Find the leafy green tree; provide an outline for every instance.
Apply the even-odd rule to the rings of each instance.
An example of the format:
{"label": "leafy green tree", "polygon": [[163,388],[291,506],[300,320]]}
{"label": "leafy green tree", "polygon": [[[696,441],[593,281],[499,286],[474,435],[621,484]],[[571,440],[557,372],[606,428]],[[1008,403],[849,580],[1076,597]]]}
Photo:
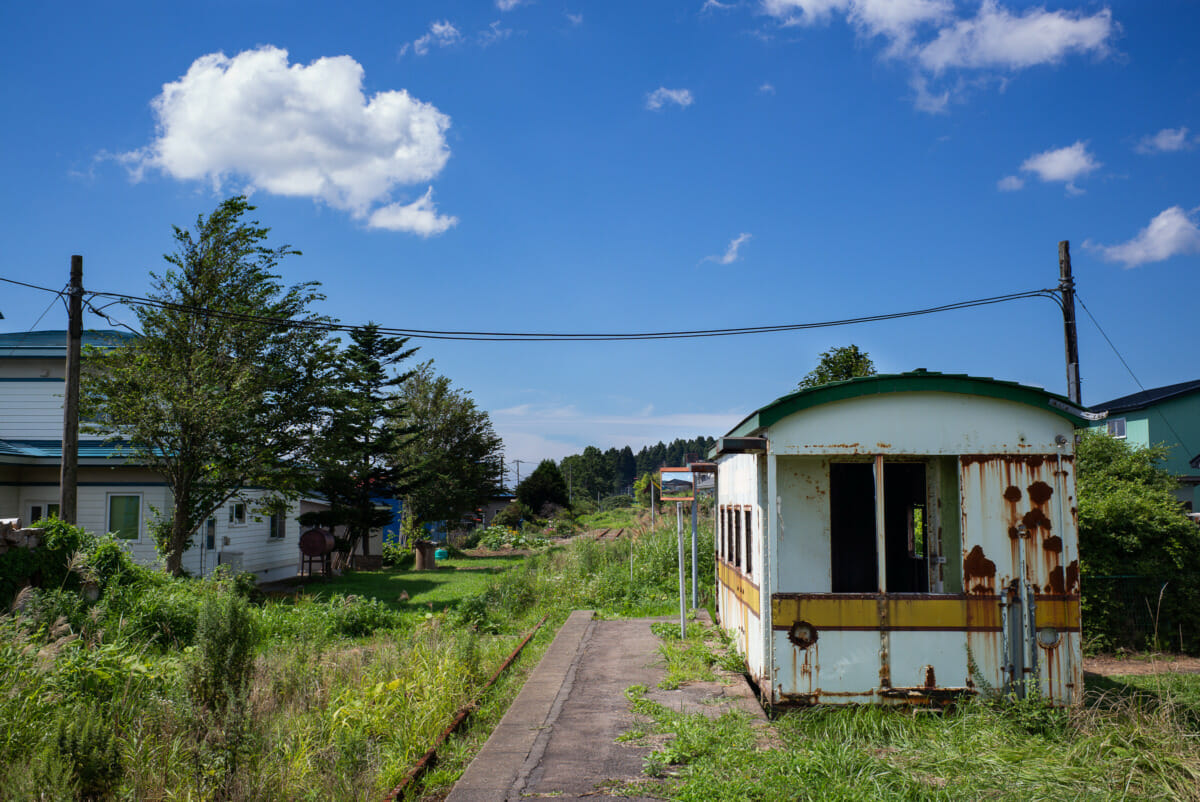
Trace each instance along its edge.
{"label": "leafy green tree", "polygon": [[627,445],[616,454],[614,462],[613,474],[614,476],[612,493],[619,494],[625,493],[627,488],[633,483],[637,475],[636,461],[631,448]]}
{"label": "leafy green tree", "polygon": [[587,446],[582,453],[565,458],[562,463],[561,471],[569,476],[570,493],[575,497],[582,496],[595,500],[598,496],[606,496],[611,493],[613,484],[613,474],[610,462],[602,451],[594,446]]}
{"label": "leafy green tree", "polygon": [[173,499],[173,508],[152,528],[169,572],[179,575],[183,556],[199,526],[227,501],[250,487],[268,488],[282,494],[293,493],[302,485],[304,445],[317,416],[330,349],[319,327],[293,327],[292,322],[325,323],[308,308],[322,297],[313,282],[286,287],[276,271],[283,257],[300,254],[288,246],[267,247],[268,229],[242,217],[254,209],[243,196],[224,200],[210,216],[198,216],[194,232],[175,227],[176,252],[164,256],[170,267],[161,275],[152,273],[151,304],[134,308],[143,334],[122,347],[86,353],[81,392],[81,413],[91,431],[113,434],[127,442],[126,453],[164,477]]}
{"label": "leafy green tree", "polygon": [[539,515],[548,504],[562,507],[569,507],[568,491],[566,483],[558,467],[553,460],[547,459],[541,461],[536,469],[516,487],[517,499],[528,509]]}
{"label": "leafy green tree", "polygon": [[817,367],[804,376],[796,389],[806,389],[832,382],[873,375],[877,372],[872,361],[866,352],[860,350],[857,345],[835,347],[822,353]]}
{"label": "leafy green tree", "polygon": [[469,512],[481,506],[500,491],[504,443],[496,433],[486,411],[479,409],[469,392],[453,387],[449,379],[434,372],[432,360],[417,367],[401,387],[401,394],[410,420],[417,431],[395,454],[398,464],[411,466],[420,471],[420,481],[405,494],[406,512],[420,522],[441,521],[456,522]]}
{"label": "leafy green tree", "polygon": [[408,339],[382,336],[374,322],[352,331],[350,343],[337,356],[334,385],[327,392],[328,405],[312,448],[312,464],[315,469],[315,488],[330,504],[329,510],[304,516],[304,522],[346,527],[343,550],[352,554],[361,541],[363,554],[369,554],[369,531],[386,525],[392,521],[392,511],[377,504],[375,499],[396,497],[405,493],[416,480],[414,467],[397,462],[395,456],[415,432],[409,424],[405,402],[398,388],[416,372],[397,374],[396,368],[417,350],[405,348]]}
{"label": "leafy green tree", "polygon": [[[1185,648],[1200,649],[1200,527],[1186,517],[1173,492],[1178,483],[1161,465],[1169,450],[1165,447],[1139,448],[1119,439],[1092,431],[1084,433],[1076,451],[1078,511],[1085,635],[1104,647],[1127,646],[1142,648],[1148,644],[1129,642],[1125,629],[1129,599],[1121,600],[1107,577],[1141,577],[1127,582],[1126,589],[1140,597],[1132,602],[1141,616],[1146,604],[1160,620],[1162,637],[1174,641],[1182,633]],[[1161,609],[1157,600],[1162,590]]]}

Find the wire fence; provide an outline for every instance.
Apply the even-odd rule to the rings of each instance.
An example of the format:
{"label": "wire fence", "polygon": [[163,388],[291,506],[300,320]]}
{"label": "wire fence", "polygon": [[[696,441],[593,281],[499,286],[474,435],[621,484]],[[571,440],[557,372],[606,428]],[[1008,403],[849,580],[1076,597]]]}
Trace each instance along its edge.
{"label": "wire fence", "polygon": [[1130,575],[1084,576],[1085,588],[1084,626],[1087,630],[1102,637],[1106,646],[1136,649],[1183,650],[1186,634],[1178,613],[1183,600],[1178,598],[1171,582],[1161,578]]}

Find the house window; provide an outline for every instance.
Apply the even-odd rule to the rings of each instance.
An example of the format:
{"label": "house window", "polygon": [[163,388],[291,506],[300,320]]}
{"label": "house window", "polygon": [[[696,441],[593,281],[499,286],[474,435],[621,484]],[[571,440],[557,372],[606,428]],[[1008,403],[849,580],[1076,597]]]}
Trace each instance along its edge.
{"label": "house window", "polygon": [[246,516],[247,512],[245,502],[235,502],[229,506],[229,524],[236,526],[244,526],[246,523]]}
{"label": "house window", "polygon": [[108,494],[108,517],[107,530],[120,539],[136,540],[140,538],[141,506],[142,499],[141,495],[128,495]]}
{"label": "house window", "polygon": [[1112,437],[1122,439],[1126,437],[1126,418],[1116,418],[1107,421],[1107,434]]}
{"label": "house window", "polygon": [[283,539],[286,535],[286,516],[282,513],[275,513],[270,516],[270,529],[269,536],[273,539]]}
{"label": "house window", "polygon": [[30,525],[44,518],[56,517],[59,515],[60,505],[54,502],[38,502],[30,505],[30,510],[29,521]]}
{"label": "house window", "polygon": [[205,528],[205,549],[212,552],[216,547],[216,527],[217,521],[215,517],[211,517],[206,521]]}
{"label": "house window", "polygon": [[737,510],[733,510],[734,526],[734,563],[735,567],[741,568],[741,518]]}

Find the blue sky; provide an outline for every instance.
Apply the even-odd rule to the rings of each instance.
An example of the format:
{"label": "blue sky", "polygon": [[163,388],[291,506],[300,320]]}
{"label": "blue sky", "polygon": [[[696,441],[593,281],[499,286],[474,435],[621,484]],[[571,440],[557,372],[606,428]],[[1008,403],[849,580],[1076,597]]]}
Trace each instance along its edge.
{"label": "blue sky", "polygon": [[[1182,1],[1021,3],[941,0],[551,1],[303,4],[248,0],[189,4],[23,4],[4,11],[0,58],[6,81],[0,276],[57,287],[66,282],[70,253],[84,254],[86,287],[140,294],[171,244],[171,224],[188,225],[230,193],[249,192],[275,239],[304,251],[284,265],[286,279],[324,283],[323,311],[344,321],[438,330],[649,331],[792,323],[898,311],[1056,285],[1058,240],[1070,239],[1079,294],[1147,388],[1197,378],[1192,322],[1200,279],[1200,4]],[[993,376],[1065,392],[1061,316],[1052,301],[1035,299],[886,323],[747,337],[624,343],[424,343],[420,352],[491,413],[513,459],[557,458],[593,443],[604,447],[723,433],[751,410],[785,393],[832,346],[857,343],[885,373],[919,368]],[[1139,389],[1080,308],[1081,370],[1085,404]],[[0,288],[1,331],[31,328],[49,299],[9,285]],[[63,328],[61,305],[50,310],[38,328]]]}

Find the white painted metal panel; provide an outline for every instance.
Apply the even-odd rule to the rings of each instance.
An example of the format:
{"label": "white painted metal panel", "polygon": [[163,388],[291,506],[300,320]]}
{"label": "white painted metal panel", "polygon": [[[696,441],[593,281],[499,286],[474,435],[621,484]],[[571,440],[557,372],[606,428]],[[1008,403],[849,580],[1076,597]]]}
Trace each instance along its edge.
{"label": "white painted metal panel", "polygon": [[813,407],[779,421],[767,433],[774,454],[889,454],[944,455],[984,453],[1051,453],[1056,450],[1055,435],[1071,438],[1074,432],[1068,420],[1048,410],[1041,411],[1021,403],[986,397],[947,393],[912,392],[863,396]]}
{"label": "white painted metal panel", "polygon": [[778,461],[779,524],[775,551],[778,581],[775,592],[828,592],[832,590],[829,497],[829,461],[819,457],[780,457]]}
{"label": "white painted metal panel", "polygon": [[916,631],[894,630],[889,633],[889,671],[891,687],[896,688],[964,688],[970,685],[967,655],[967,634],[966,630],[948,631]]}

